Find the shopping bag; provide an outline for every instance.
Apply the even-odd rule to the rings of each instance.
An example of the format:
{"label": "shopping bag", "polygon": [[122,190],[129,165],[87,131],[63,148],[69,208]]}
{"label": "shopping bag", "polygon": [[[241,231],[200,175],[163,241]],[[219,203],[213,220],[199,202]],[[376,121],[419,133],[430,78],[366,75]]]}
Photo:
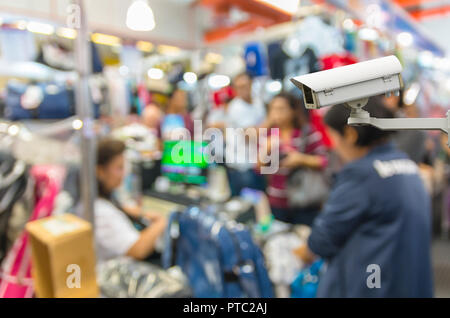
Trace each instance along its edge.
{"label": "shopping bag", "polygon": [[299,275],[297,277],[291,285],[291,298],[316,298],[317,289],[319,284],[320,276],[323,265],[323,260],[321,259],[314,262],[314,263],[300,271]]}
{"label": "shopping bag", "polygon": [[[28,241],[29,237],[27,232],[23,231],[7,255],[0,268],[0,298],[29,298],[33,297],[33,282],[31,272],[31,251]],[[55,199],[61,187],[64,176],[64,168],[55,166],[36,166],[31,169],[30,173],[35,181],[35,188],[36,204],[30,217],[30,221],[50,216],[52,215]]]}

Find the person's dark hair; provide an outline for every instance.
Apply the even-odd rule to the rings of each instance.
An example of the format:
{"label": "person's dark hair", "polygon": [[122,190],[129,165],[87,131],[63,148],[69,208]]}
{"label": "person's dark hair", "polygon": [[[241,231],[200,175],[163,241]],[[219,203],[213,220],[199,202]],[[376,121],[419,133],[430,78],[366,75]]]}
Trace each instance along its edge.
{"label": "person's dark hair", "polygon": [[125,145],[122,141],[110,138],[105,138],[98,141],[97,147],[97,165],[102,166],[106,165],[117,156],[123,154],[125,150]]}
{"label": "person's dark hair", "polygon": [[242,77],[247,77],[251,82],[252,80],[252,79],[251,75],[247,72],[243,72],[241,73],[240,73],[233,78],[232,83],[235,83],[236,80]]}
{"label": "person's dark hair", "polygon": [[[368,146],[370,147],[387,140],[392,133],[391,131],[384,131],[369,125],[364,125],[362,126],[351,126],[357,131],[358,137],[356,145],[363,147]],[[347,124],[348,117],[350,116],[351,110],[350,108],[341,104],[332,107],[327,113],[324,118],[325,124],[342,135],[344,135],[345,128]],[[364,108],[369,113],[371,117],[380,118],[394,118],[394,114],[388,109],[384,105],[381,99],[377,97],[372,97]]]}
{"label": "person's dark hair", "polygon": [[274,96],[272,100],[276,98],[282,98],[287,101],[291,109],[294,113],[295,114],[293,118],[292,117],[294,127],[296,128],[300,128],[308,122],[308,118],[306,113],[306,109],[304,106],[303,100],[300,98],[290,93],[286,92],[281,92]]}
{"label": "person's dark hair", "polygon": [[[122,141],[110,138],[105,138],[98,141],[97,146],[97,166],[104,166],[111,162],[115,157],[124,153],[125,149],[125,145]],[[101,198],[111,199],[111,194],[105,187],[100,180],[97,179],[98,190],[98,194]]]}

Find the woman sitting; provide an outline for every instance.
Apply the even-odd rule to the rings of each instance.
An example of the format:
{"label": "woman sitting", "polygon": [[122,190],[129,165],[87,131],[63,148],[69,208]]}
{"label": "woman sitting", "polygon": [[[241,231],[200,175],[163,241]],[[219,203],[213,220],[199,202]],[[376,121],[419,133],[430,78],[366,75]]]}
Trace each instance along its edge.
{"label": "woman sitting", "polygon": [[[97,164],[96,173],[98,184],[98,198],[95,203],[95,235],[98,261],[103,261],[121,256],[128,256],[138,260],[142,260],[147,258],[153,253],[157,239],[162,235],[166,227],[166,219],[158,214],[147,212],[143,213],[139,208],[122,208],[114,198],[113,194],[114,190],[120,186],[124,177],[124,156],[125,146],[123,142],[111,139],[105,139],[98,142],[97,150]],[[139,232],[134,226],[130,217],[145,217],[151,224]]]}

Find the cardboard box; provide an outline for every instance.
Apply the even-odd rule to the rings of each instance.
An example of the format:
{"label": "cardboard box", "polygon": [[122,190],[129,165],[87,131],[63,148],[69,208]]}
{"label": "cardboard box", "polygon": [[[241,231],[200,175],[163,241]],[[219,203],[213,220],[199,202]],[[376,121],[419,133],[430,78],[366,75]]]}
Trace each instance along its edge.
{"label": "cardboard box", "polygon": [[99,296],[99,292],[96,279],[95,266],[96,259],[94,249],[93,231],[90,223],[70,214],[65,214],[51,217],[27,223],[26,228],[29,234],[32,252],[32,274],[37,298],[95,298]]}

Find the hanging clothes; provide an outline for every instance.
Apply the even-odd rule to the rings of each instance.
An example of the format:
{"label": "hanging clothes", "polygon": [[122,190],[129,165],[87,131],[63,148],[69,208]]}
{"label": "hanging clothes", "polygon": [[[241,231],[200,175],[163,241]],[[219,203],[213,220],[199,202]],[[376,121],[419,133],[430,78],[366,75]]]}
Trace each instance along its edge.
{"label": "hanging clothes", "polygon": [[[24,230],[11,249],[2,263],[0,269],[0,298],[32,298],[34,293],[31,271],[31,250],[29,244],[29,234]],[[62,186],[65,173],[65,169],[60,166],[52,166],[43,165],[31,167],[30,174],[35,181],[35,205],[29,221],[33,221],[41,218],[48,217],[52,215],[56,197]]]}

